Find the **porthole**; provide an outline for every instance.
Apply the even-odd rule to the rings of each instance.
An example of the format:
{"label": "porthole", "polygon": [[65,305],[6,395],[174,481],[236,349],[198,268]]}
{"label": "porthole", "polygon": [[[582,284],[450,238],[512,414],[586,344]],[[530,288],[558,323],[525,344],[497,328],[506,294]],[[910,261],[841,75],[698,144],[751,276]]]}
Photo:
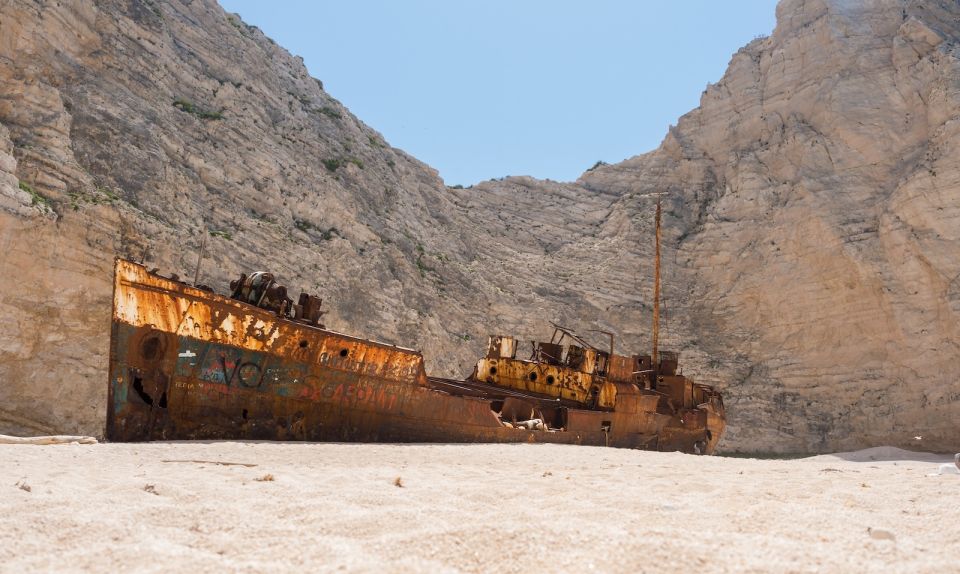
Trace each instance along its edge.
{"label": "porthole", "polygon": [[529,375],[529,380],[532,381],[536,381],[537,379],[537,373],[535,372],[531,372]]}
{"label": "porthole", "polygon": [[347,357],[349,353],[348,349],[345,348],[340,350],[339,355],[341,357]]}
{"label": "porthole", "polygon": [[496,366],[492,366],[489,368],[489,372],[491,375],[495,375],[497,372],[497,368]]}
{"label": "porthole", "polygon": [[308,341],[306,340],[301,340],[299,344],[299,347],[302,348],[307,348],[308,344]]}
{"label": "porthole", "polygon": [[546,379],[546,383],[549,385],[553,385],[555,381],[554,376],[552,375],[548,375]]}
{"label": "porthole", "polygon": [[151,361],[157,358],[160,353],[161,355],[161,342],[158,336],[154,335],[144,340],[141,346],[141,353],[143,358],[147,361]]}

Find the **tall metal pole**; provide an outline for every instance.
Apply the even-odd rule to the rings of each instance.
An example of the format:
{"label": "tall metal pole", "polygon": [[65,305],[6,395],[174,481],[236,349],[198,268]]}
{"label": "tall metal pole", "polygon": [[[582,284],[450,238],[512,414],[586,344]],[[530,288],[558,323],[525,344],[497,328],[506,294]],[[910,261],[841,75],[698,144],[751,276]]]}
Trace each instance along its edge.
{"label": "tall metal pole", "polygon": [[659,325],[659,308],[660,286],[660,253],[661,231],[661,198],[658,193],[657,198],[655,222],[655,261],[653,315],[652,344],[653,342],[652,357],[653,369],[658,372],[658,347]]}
{"label": "tall metal pole", "polygon": [[202,230],[203,235],[199,252],[193,285],[195,288],[198,284],[202,260],[204,255],[205,245],[207,233],[205,229]]}

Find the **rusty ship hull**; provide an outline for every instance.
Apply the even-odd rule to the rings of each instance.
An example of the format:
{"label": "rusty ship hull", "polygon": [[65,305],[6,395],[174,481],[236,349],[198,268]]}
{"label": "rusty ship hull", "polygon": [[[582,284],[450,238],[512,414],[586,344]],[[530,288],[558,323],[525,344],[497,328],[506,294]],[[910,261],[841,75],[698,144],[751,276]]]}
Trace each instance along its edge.
{"label": "rusty ship hull", "polygon": [[[710,408],[663,412],[662,398],[635,385],[619,385],[612,408],[599,410],[529,391],[498,387],[476,380],[452,380],[426,376],[422,355],[417,351],[355,337],[294,321],[259,307],[152,273],[136,263],[116,260],[111,336],[106,437],[114,441],[186,440],[243,440],[247,439],[370,442],[544,442],[712,453],[722,432],[723,416]],[[556,418],[562,425],[525,428],[504,423],[503,410],[531,408]]]}

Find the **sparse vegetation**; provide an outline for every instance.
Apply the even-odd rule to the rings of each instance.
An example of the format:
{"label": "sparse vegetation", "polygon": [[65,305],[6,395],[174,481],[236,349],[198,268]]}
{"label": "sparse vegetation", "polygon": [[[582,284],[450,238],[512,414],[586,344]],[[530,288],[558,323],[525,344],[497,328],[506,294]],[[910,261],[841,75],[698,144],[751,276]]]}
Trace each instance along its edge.
{"label": "sparse vegetation", "polygon": [[156,16],[162,18],[162,14],[161,10],[157,4],[152,0],[145,0],[145,3]]}
{"label": "sparse vegetation", "polygon": [[342,119],[342,115],[339,111],[334,108],[328,106],[324,106],[319,108],[318,112],[326,116],[336,120]]}
{"label": "sparse vegetation", "polygon": [[250,216],[256,220],[268,223],[275,223],[267,214],[259,212],[255,209],[250,209]]}
{"label": "sparse vegetation", "polygon": [[18,185],[19,189],[28,193],[31,197],[31,205],[39,207],[44,210],[48,210],[52,209],[49,200],[33,189],[34,188],[26,182],[20,180]]}
{"label": "sparse vegetation", "polygon": [[120,199],[119,195],[114,191],[109,188],[103,187],[97,187],[96,192],[103,195],[111,202],[116,201]]}
{"label": "sparse vegetation", "polygon": [[436,270],[432,267],[426,264],[423,260],[426,254],[424,246],[418,243],[415,248],[418,255],[415,261],[415,263],[421,276],[421,277],[425,278],[428,272],[435,272]]}
{"label": "sparse vegetation", "polygon": [[227,21],[243,35],[248,35],[258,29],[256,26],[249,25],[242,21],[238,16],[230,13],[227,17]]}
{"label": "sparse vegetation", "polygon": [[298,102],[305,107],[308,107],[311,102],[311,100],[308,96],[291,91],[288,90],[287,93],[289,95]]}
{"label": "sparse vegetation", "polygon": [[601,160],[598,160],[595,164],[586,170],[588,172],[593,171],[599,168],[600,167],[608,165],[607,163]]}
{"label": "sparse vegetation", "polygon": [[351,163],[357,166],[358,168],[363,169],[365,168],[363,161],[355,157],[352,157],[345,160],[349,163]]}
{"label": "sparse vegetation", "polygon": [[208,233],[213,237],[222,238],[229,241],[232,241],[232,235],[229,231],[223,230],[213,230]]}
{"label": "sparse vegetation", "polygon": [[427,272],[433,271],[433,268],[427,265],[423,261],[423,256],[421,253],[417,258],[415,263],[422,278],[426,277]]}
{"label": "sparse vegetation", "polygon": [[70,207],[75,211],[79,210],[81,205],[91,205],[112,204],[120,199],[119,195],[111,189],[104,187],[97,187],[94,191],[90,192],[78,190],[72,191],[67,194],[70,201]]}
{"label": "sparse vegetation", "polygon": [[456,189],[461,190],[459,189],[464,189],[464,186],[460,184],[455,184],[457,185],[447,186],[451,189]]}
{"label": "sparse vegetation", "polygon": [[300,219],[295,219],[294,222],[295,227],[304,233],[319,232],[320,239],[326,241],[330,240],[335,236],[341,236],[340,232],[335,226],[325,230],[321,228],[309,221]]}
{"label": "sparse vegetation", "polygon": [[350,157],[346,158],[334,158],[321,160],[322,163],[328,171],[334,172],[339,168],[344,166],[349,163],[355,165],[362,170],[366,167],[363,161],[355,157]]}
{"label": "sparse vegetation", "polygon": [[195,105],[191,102],[182,98],[178,98],[173,102],[173,106],[184,112],[189,113],[203,120],[218,120],[223,119],[222,109],[216,112],[203,109]]}
{"label": "sparse vegetation", "polygon": [[323,240],[331,240],[334,235],[340,236],[339,230],[335,227],[331,227],[330,229],[326,230],[320,235]]}
{"label": "sparse vegetation", "polygon": [[316,226],[307,220],[295,219],[294,222],[296,228],[304,232],[308,232],[316,228]]}

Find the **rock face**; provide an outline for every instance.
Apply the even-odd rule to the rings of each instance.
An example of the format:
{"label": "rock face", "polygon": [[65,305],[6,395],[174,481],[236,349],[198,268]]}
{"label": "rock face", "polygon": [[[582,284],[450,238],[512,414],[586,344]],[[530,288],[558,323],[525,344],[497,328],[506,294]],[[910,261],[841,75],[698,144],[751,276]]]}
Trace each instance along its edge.
{"label": "rock face", "polygon": [[325,92],[296,58],[210,0],[113,0],[55,5],[40,1],[10,0],[0,6],[0,272],[7,281],[0,302],[0,432],[103,433],[112,261],[117,254],[192,278],[201,236],[209,238],[201,281],[222,290],[240,271],[271,269],[289,286],[322,294],[330,311],[326,323],[337,330],[421,348],[433,373],[467,375],[492,331],[534,338],[549,336],[549,322],[617,331],[619,352],[649,347],[653,192],[665,191],[665,346],[682,349],[685,372],[724,390],[731,424],[721,447],[729,451],[821,451],[889,444],[948,451],[960,442],[960,168],[955,161],[960,143],[960,7],[948,0],[782,0],[773,36],[756,40],[735,54],[723,79],[705,90],[699,108],[682,117],[657,150],[616,165],[600,167],[567,184],[516,177],[456,190],[445,187],[434,170],[392,147]]}
{"label": "rock face", "polygon": [[771,37],[752,42],[735,55],[723,80],[704,91],[699,108],[683,117],[656,152],[584,175],[581,182],[590,189],[618,190],[641,189],[672,190],[676,255],[689,294],[683,304],[684,332],[696,348],[718,364],[700,377],[724,381],[732,414],[729,445],[801,451],[841,449],[887,443],[947,450],[960,441],[960,367],[957,363],[960,320],[960,169],[955,160],[960,142],[960,46],[960,9],[955,2],[864,2],[784,0],[778,7],[778,26]]}

